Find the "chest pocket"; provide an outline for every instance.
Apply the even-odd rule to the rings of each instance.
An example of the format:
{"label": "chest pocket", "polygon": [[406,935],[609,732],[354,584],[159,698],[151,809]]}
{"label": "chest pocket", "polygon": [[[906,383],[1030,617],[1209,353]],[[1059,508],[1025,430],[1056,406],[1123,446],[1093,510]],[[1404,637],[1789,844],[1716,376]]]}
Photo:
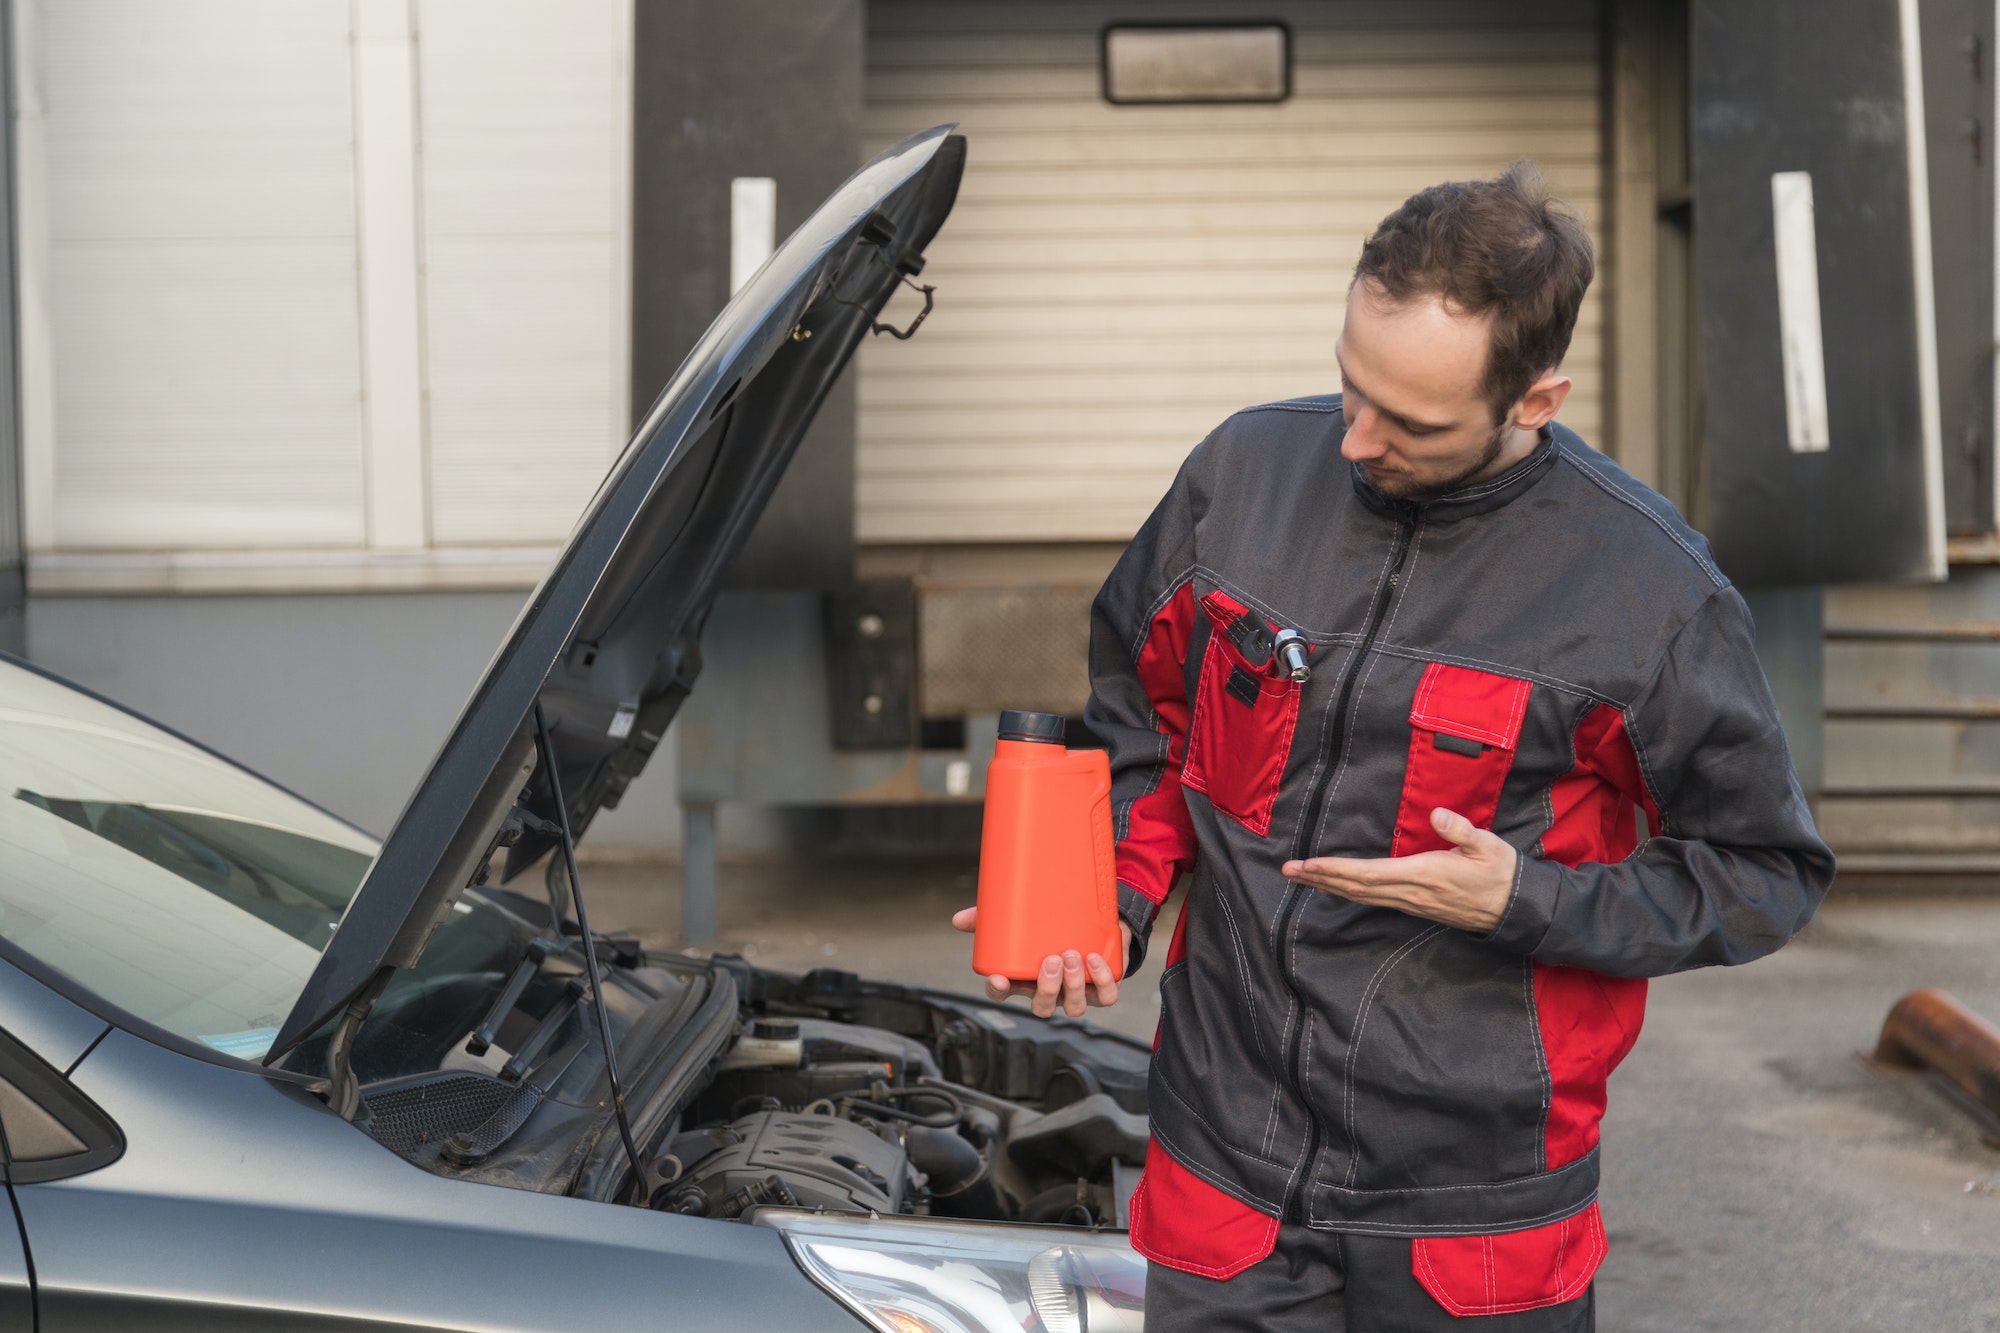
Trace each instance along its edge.
{"label": "chest pocket", "polygon": [[1390,855],[1398,856],[1450,847],[1430,824],[1431,811],[1440,807],[1459,813],[1481,828],[1492,827],[1502,788],[1511,767],[1532,686],[1529,681],[1454,665],[1432,663],[1425,669],[1409,714],[1413,734]]}
{"label": "chest pocket", "polygon": [[1201,597],[1200,607],[1214,628],[1204,652],[1182,776],[1183,785],[1205,793],[1215,809],[1261,836],[1268,836],[1274,806],[1298,718],[1301,686],[1280,670],[1275,657],[1274,632],[1263,620],[1227,595],[1216,590]]}

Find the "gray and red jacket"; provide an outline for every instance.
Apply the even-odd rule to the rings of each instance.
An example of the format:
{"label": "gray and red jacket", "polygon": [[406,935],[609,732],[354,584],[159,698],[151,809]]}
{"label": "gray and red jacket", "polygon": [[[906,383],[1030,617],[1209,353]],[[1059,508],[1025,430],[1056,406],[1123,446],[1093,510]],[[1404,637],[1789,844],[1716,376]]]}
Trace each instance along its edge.
{"label": "gray and red jacket", "polygon": [[[1201,443],[1116,567],[1093,605],[1089,724],[1111,750],[1121,906],[1139,962],[1154,915],[1183,871],[1192,878],[1161,981],[1163,1012],[1148,1096],[1155,1146],[1135,1212],[1134,1237],[1152,1256],[1222,1277],[1268,1252],[1279,1218],[1333,1230],[1424,1239],[1544,1230],[1569,1245],[1567,1220],[1593,1209],[1607,1077],[1638,1037],[1648,976],[1759,958],[1806,924],[1834,874],[1792,768],[1743,602],[1669,504],[1559,426],[1507,473],[1422,504],[1383,498],[1338,454],[1344,428],[1337,395],[1263,405],[1237,413]],[[1494,830],[1521,852],[1514,891],[1498,928],[1485,937],[1290,884],[1280,864],[1307,855],[1386,857],[1442,848],[1428,815],[1442,805]],[[1289,627],[1310,641],[1311,678],[1295,684],[1275,661],[1272,638]]]}

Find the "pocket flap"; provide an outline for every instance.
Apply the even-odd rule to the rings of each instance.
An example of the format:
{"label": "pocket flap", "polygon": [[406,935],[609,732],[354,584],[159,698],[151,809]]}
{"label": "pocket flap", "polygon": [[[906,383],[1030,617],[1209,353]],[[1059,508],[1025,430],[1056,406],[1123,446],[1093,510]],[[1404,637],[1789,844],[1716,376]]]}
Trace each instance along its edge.
{"label": "pocket flap", "polygon": [[1243,605],[1218,589],[1204,595],[1199,601],[1202,609],[1220,637],[1229,642],[1248,665],[1260,671],[1264,670],[1271,659],[1275,646],[1275,633],[1260,617],[1252,614]]}
{"label": "pocket flap", "polygon": [[1412,1242],[1412,1270],[1419,1283],[1449,1313],[1457,1317],[1497,1315],[1535,1309],[1574,1300],[1586,1291],[1606,1251],[1606,1238],[1596,1202],[1585,1211],[1556,1223],[1500,1235],[1420,1238]]}
{"label": "pocket flap", "polygon": [[1409,719],[1414,726],[1511,751],[1516,746],[1532,685],[1529,681],[1450,664],[1434,663],[1427,667],[1415,696]]}
{"label": "pocket flap", "polygon": [[1178,1270],[1216,1279],[1230,1278],[1272,1254],[1280,1223],[1205,1182],[1164,1152],[1155,1141],[1149,1141],[1146,1166],[1131,1203],[1130,1236],[1134,1248],[1147,1258]]}

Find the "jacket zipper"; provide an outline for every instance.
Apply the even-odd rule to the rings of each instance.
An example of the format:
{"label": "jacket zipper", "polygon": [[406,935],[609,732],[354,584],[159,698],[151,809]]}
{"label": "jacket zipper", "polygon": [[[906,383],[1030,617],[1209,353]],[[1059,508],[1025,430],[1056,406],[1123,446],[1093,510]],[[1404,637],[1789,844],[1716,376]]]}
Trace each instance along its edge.
{"label": "jacket zipper", "polygon": [[[1340,764],[1348,737],[1355,685],[1363,660],[1375,641],[1400,581],[1400,575],[1420,517],[1421,511],[1400,524],[1387,575],[1375,594],[1362,640],[1345,666],[1335,704],[1335,728],[1329,755],[1312,787],[1296,840],[1293,859],[1302,860],[1309,856],[1314,832],[1322,818],[1332,778]],[[1306,1020],[1305,1003],[1291,965],[1290,935],[1298,913],[1317,890],[1294,885],[1281,912],[1277,936],[1280,968],[1300,1015],[1288,1039],[1286,1067],[1290,1083],[1307,1113],[1307,1145],[1299,1174],[1286,1200],[1282,1219],[1302,1226],[1305,1222],[1304,1196],[1320,1147],[1319,1120],[1306,1096],[1301,1067]]]}

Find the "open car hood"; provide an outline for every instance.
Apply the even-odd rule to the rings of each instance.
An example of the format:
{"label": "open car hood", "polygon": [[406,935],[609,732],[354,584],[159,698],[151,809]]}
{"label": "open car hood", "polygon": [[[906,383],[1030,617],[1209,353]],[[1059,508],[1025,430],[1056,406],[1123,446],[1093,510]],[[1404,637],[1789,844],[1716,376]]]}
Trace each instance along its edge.
{"label": "open car hood", "polygon": [[[549,722],[572,827],[579,835],[600,807],[614,802],[656,747],[699,671],[699,634],[724,569],[748,536],[824,397],[898,285],[921,267],[921,254],[952,207],[964,160],[964,139],[944,125],[910,137],[860,169],[832,194],[732,299],[677,371],[592,499],[562,553],[531,597],[385,841],[266,1058],[274,1060],[421,954],[431,934],[494,850],[516,804],[544,821],[556,817],[545,774],[535,771],[534,708],[539,699]],[[551,845],[530,833],[508,850],[508,874],[517,872]]]}

